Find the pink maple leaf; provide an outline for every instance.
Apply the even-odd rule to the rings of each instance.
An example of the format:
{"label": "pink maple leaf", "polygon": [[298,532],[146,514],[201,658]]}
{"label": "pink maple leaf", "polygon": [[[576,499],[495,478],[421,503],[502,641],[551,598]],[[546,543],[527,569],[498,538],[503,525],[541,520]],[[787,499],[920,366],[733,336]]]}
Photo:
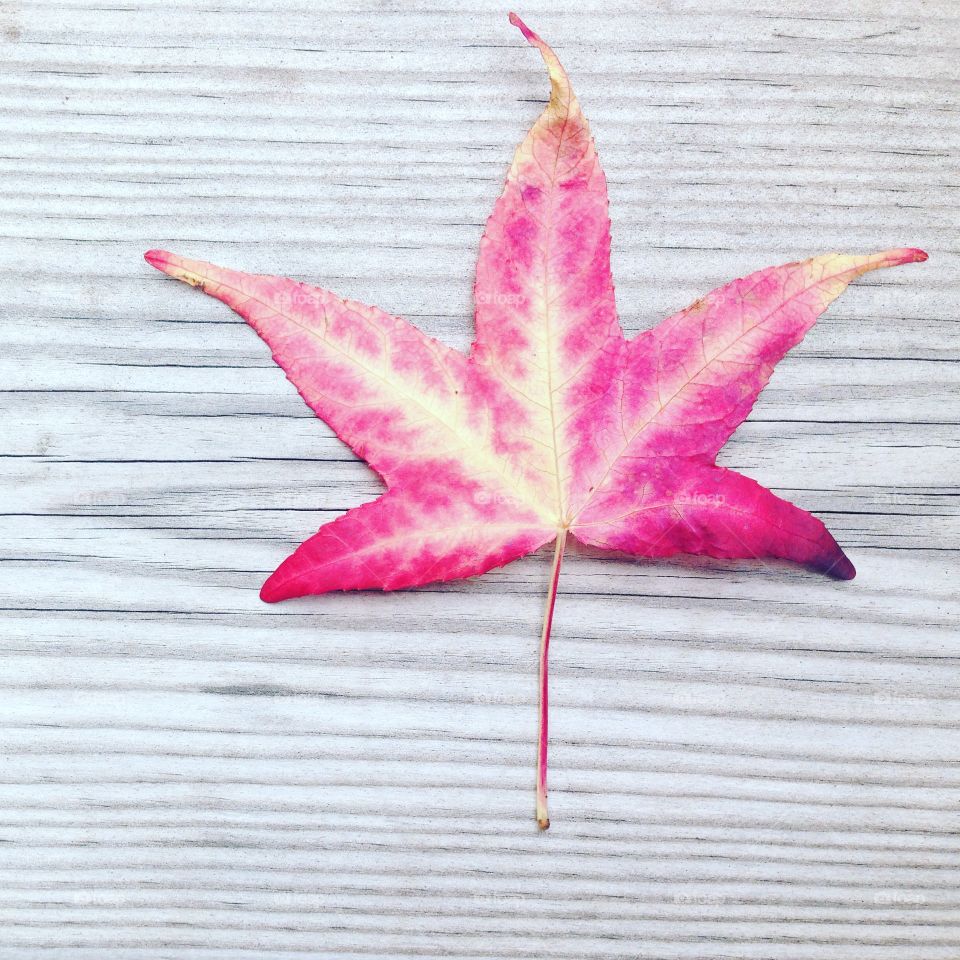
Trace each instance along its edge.
{"label": "pink maple leaf", "polygon": [[692,554],[723,558],[780,558],[844,580],[856,570],[821,521],[739,473],[715,465],[716,454],[749,412],[776,365],[852,280],[871,270],[927,259],[920,249],[897,249],[866,256],[831,254],[764,270],[722,286],[633,340],[625,339],[618,320],[609,261],[610,239],[606,185],[588,125],[562,66],[551,48],[511,13],[510,20],[541,53],[549,72],[552,96],[520,147],[481,241],[475,288],[476,338],[468,357],[428,337],[403,319],[291,279],[246,274],[154,249],[145,255],[151,265],[227,303],[257,331],[308,405],[382,477],[388,490],[377,500],[349,511],[308,538],[264,583],[260,597],[269,602],[335,590],[398,589],[481,574],[555,542],[540,654],[540,712],[536,817],[547,828],[547,656],[560,567],[567,538],[645,558]]}

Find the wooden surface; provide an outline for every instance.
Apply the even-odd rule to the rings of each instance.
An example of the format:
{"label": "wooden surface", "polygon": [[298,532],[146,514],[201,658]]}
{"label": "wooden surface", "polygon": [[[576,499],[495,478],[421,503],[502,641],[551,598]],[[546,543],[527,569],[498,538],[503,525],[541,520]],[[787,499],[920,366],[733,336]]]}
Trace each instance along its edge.
{"label": "wooden surface", "polygon": [[0,3],[0,262],[3,353],[0,766],[0,959],[181,960],[365,957],[955,960],[960,953],[960,650],[957,633],[960,529],[957,196],[959,6],[949,0],[664,0],[642,4],[533,4],[519,12],[558,47],[590,118],[611,186],[615,275],[623,323],[632,333],[735,275],[831,249],[927,248],[929,263],[871,276],[850,289],[783,366],[721,458],[823,517],[860,570],[851,584],[757,564],[641,564],[580,552],[565,563],[553,642],[552,830],[539,836],[532,821],[537,637],[549,558],[546,552],[474,581],[392,595],[356,594],[263,605],[256,592],[265,575],[320,523],[376,495],[378,483],[304,406],[255,335],[222,305],[149,270],[140,254],[154,245],[247,270],[291,274],[409,317],[448,343],[467,345],[476,245],[515,146],[547,98],[543,67],[497,5],[263,2]]}

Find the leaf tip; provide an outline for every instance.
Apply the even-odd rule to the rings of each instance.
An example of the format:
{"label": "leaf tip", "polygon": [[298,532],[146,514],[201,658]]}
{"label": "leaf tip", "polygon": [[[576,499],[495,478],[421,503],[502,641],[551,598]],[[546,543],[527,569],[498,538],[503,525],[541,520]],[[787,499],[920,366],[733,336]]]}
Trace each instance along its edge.
{"label": "leaf tip", "polygon": [[920,263],[925,262],[928,258],[928,254],[923,250],[916,248],[903,248],[889,251],[887,255],[896,265],[911,263]]}
{"label": "leaf tip", "polygon": [[856,570],[853,564],[845,554],[838,548],[837,553],[838,555],[827,563],[822,564],[819,568],[823,573],[836,580],[848,581],[856,578]]}
{"label": "leaf tip", "polygon": [[551,83],[551,101],[550,106],[555,110],[563,109],[568,113],[570,109],[569,101],[572,96],[568,78],[555,52],[539,35],[530,29],[516,13],[510,11],[509,18],[510,23],[518,28],[529,43],[540,51],[548,70]]}
{"label": "leaf tip", "polygon": [[151,249],[144,253],[144,259],[152,266],[158,269],[163,270],[166,264],[169,262],[170,254],[165,251],[157,249]]}
{"label": "leaf tip", "polygon": [[269,577],[264,583],[260,589],[259,596],[262,601],[269,603],[275,603],[290,598],[292,594],[284,590],[278,582],[275,574]]}
{"label": "leaf tip", "polygon": [[143,257],[149,264],[172,278],[182,281],[192,286],[197,287],[206,292],[207,288],[207,280],[196,271],[201,268],[217,269],[212,265],[185,259],[167,251],[154,249],[146,252]]}
{"label": "leaf tip", "polygon": [[535,33],[529,29],[520,17],[516,13],[511,11],[508,18],[511,25],[517,27],[528,41],[533,42],[539,39]]}

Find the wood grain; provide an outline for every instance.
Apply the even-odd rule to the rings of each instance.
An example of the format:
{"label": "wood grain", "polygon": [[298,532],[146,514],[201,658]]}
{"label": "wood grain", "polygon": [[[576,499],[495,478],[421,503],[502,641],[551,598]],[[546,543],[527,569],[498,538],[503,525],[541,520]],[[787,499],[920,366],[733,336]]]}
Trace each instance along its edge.
{"label": "wood grain", "polygon": [[957,642],[960,490],[957,200],[960,9],[948,0],[828,0],[535,4],[519,12],[558,47],[590,119],[610,183],[617,290],[624,326],[637,331],[734,275],[824,251],[923,246],[930,262],[871,277],[851,288],[781,368],[722,458],[823,517],[860,570],[848,585],[756,563],[639,564],[582,551],[565,564],[553,642],[552,830],[539,836],[532,819],[537,637],[549,557],[534,556],[474,581],[392,595],[358,594],[262,605],[260,581],[315,526],[378,493],[377,480],[306,410],[254,334],[224,307],[160,277],[139,258],[156,245],[243,269],[296,276],[405,315],[453,346],[471,340],[471,288],[478,239],[514,148],[547,96],[542,68],[496,4],[246,2],[110,4],[0,2],[0,275],[3,291],[0,559],[3,671],[0,677],[0,960],[206,960],[210,958],[639,958],[667,960],[954,960],[960,953],[960,664]]}

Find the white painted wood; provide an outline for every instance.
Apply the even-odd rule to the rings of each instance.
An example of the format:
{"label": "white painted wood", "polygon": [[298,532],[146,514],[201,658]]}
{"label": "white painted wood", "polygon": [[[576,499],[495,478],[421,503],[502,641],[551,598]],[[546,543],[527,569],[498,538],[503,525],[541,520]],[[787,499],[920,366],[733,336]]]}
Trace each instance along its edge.
{"label": "white painted wood", "polygon": [[392,595],[341,595],[266,606],[256,598],[262,577],[322,521],[377,494],[377,482],[301,403],[258,339],[223,306],[152,272],[139,258],[153,245],[245,269],[299,276],[407,316],[453,345],[467,344],[476,243],[513,151],[547,95],[542,68],[496,4],[248,2],[109,4],[0,2],[0,273],[3,295],[0,559],[3,671],[0,686],[0,960],[206,960],[210,958],[647,958],[661,960],[954,960],[960,953],[960,760],[958,356],[957,86],[960,8],[949,0],[817,0],[540,4],[519,11],[560,50],[591,120],[611,186],[615,274],[624,326],[635,331],[721,282],[759,267],[832,249],[927,248],[930,263],[871,276],[851,288],[782,367],[723,458],[824,517],[861,571],[851,584],[754,564],[639,564],[582,551],[565,562],[553,644],[552,830],[538,836],[532,819],[537,637],[549,558],[534,556],[475,581]]}

